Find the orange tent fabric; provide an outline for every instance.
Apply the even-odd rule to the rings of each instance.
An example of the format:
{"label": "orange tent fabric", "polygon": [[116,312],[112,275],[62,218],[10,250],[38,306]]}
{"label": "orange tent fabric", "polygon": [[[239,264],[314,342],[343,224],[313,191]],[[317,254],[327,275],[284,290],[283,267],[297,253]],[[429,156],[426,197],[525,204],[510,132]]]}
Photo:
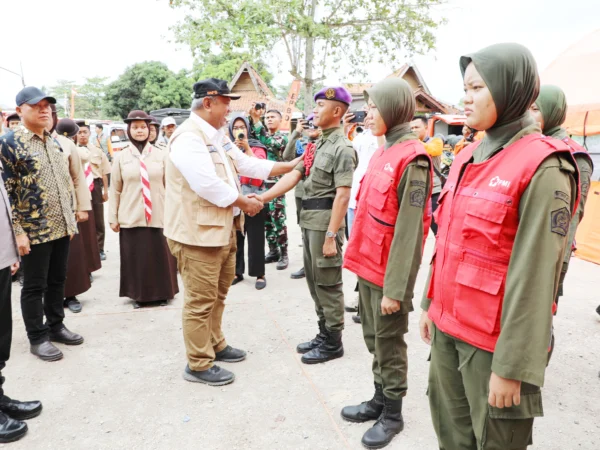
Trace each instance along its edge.
{"label": "orange tent fabric", "polygon": [[594,180],[591,184],[584,211],[584,217],[577,230],[576,237],[576,244],[577,248],[575,255],[580,258],[600,265],[600,182]]}
{"label": "orange tent fabric", "polygon": [[552,84],[561,87],[566,94],[568,109],[565,126],[570,134],[582,136],[600,135],[600,84],[597,77],[600,72],[600,29],[583,38],[565,51],[552,63],[547,67],[541,75],[541,84]]}

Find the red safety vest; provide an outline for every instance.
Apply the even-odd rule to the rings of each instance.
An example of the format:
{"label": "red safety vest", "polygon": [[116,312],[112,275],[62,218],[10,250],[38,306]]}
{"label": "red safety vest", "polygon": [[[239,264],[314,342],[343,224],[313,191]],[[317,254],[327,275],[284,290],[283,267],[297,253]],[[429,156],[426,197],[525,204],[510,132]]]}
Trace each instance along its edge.
{"label": "red safety vest", "polygon": [[[523,194],[541,163],[553,153],[565,153],[572,158],[569,148],[564,142],[538,134],[532,134],[522,138],[484,162],[476,164],[467,164],[481,141],[473,144],[462,151],[453,162],[447,182],[439,198],[439,206],[434,217],[438,225],[437,241],[433,261],[433,273],[427,297],[432,299],[428,315],[440,330],[483,350],[493,352],[500,333],[500,322],[509,262],[519,224],[519,203]],[[562,219],[567,221],[577,208],[572,211],[567,207]]]}
{"label": "red safety vest", "polygon": [[[372,157],[366,173],[362,180],[358,195],[357,209],[347,250],[344,259],[344,267],[366,280],[383,288],[385,274],[399,209],[397,194],[397,187],[408,164],[419,156],[426,156],[430,163],[430,180],[433,176],[431,160],[422,143],[416,140],[410,140],[393,146],[386,150],[382,146]],[[406,200],[426,204],[423,218],[423,246],[427,237],[432,218],[431,209],[431,181],[428,192],[425,185],[420,191],[415,190],[412,194],[416,197]]]}

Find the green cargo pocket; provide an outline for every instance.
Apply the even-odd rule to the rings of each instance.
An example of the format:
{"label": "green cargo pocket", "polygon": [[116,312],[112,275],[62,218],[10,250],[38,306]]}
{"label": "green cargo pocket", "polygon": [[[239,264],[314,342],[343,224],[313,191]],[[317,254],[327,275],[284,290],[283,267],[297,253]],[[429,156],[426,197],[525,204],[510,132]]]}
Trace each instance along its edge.
{"label": "green cargo pocket", "polygon": [[488,405],[488,416],[485,427],[482,440],[482,450],[521,450],[532,444],[532,433],[534,418],[543,416],[543,410],[541,392],[540,388],[526,383],[522,383],[521,394],[521,401],[520,405],[502,409],[493,407]]}
{"label": "green cargo pocket", "polygon": [[315,272],[316,283],[321,286],[336,286],[342,283],[342,268],[343,258],[339,249],[336,256],[327,258],[323,256],[319,256],[316,261],[317,269]]}

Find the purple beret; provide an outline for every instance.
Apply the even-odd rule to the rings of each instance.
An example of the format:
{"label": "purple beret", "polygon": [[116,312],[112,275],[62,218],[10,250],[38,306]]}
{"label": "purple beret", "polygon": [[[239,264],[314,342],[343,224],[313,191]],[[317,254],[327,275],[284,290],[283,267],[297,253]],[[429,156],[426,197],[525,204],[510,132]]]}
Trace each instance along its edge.
{"label": "purple beret", "polygon": [[318,99],[333,100],[338,101],[344,103],[349,106],[352,102],[352,96],[348,90],[341,86],[339,87],[326,87],[321,90],[313,97],[316,102]]}

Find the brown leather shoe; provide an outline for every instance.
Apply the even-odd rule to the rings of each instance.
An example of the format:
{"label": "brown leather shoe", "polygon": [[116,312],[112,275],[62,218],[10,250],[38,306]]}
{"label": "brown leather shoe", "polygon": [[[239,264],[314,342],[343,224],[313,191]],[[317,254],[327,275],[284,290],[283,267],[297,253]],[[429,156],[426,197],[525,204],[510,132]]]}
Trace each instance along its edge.
{"label": "brown leather shoe", "polygon": [[63,353],[53,344],[49,341],[45,341],[39,344],[32,344],[30,348],[31,353],[37,356],[44,361],[55,361],[59,360],[63,358]]}
{"label": "brown leather shoe", "polygon": [[84,338],[80,335],[72,332],[65,327],[62,328],[62,329],[49,333],[50,339],[51,341],[61,343],[68,345],[79,345],[84,342]]}

